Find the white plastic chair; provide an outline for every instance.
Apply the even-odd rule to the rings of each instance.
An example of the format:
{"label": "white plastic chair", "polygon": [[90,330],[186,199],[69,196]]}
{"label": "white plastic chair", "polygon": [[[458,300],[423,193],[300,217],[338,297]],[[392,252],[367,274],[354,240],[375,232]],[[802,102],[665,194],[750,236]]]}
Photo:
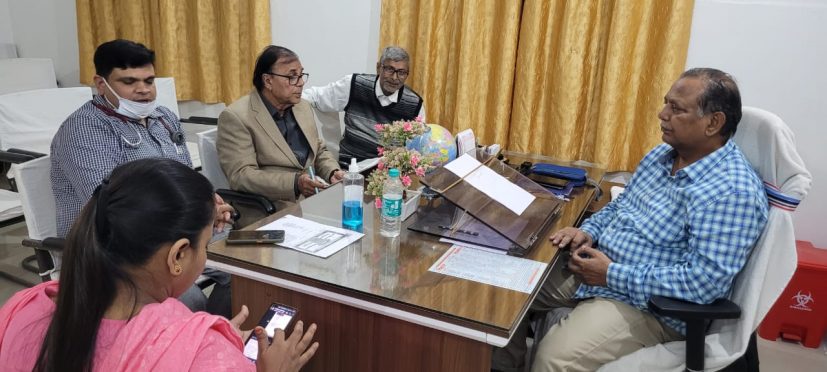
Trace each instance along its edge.
{"label": "white plastic chair", "polygon": [[11,168],[16,181],[29,238],[24,241],[24,245],[35,248],[39,266],[43,272],[40,273],[41,277],[57,279],[61,256],[62,244],[54,245],[47,244],[50,237],[53,241],[57,235],[56,220],[56,205],[51,187],[50,172],[51,167],[50,156],[47,155],[24,163],[13,164]]}
{"label": "white plastic chair", "polygon": [[344,130],[343,114],[338,112],[321,112],[314,107],[313,110],[317,128],[319,134],[325,142],[327,150],[338,160],[339,156],[339,144],[343,136]]}
{"label": "white plastic chair", "polygon": [[21,202],[18,193],[8,190],[0,189],[0,225],[7,221],[15,220],[16,219],[23,215]]}
{"label": "white plastic chair", "polygon": [[[735,136],[735,141],[765,183],[771,206],[767,226],[758,241],[745,267],[735,280],[730,300],[741,308],[741,318],[713,321],[705,337],[704,354],[704,370],[714,371],[730,365],[745,353],[751,336],[770,309],[793,275],[797,262],[792,214],[799,201],[805,198],[811,186],[812,177],[796,150],[793,133],[779,117],[767,111],[751,107],[743,107],[743,116]],[[602,367],[599,371],[680,371],[685,369],[686,343],[682,341],[657,345],[632,353]]]}
{"label": "white plastic chair", "polygon": [[157,96],[156,94],[156,99],[159,105],[167,107],[174,113],[176,117],[180,119],[179,111],[174,78],[170,77],[157,77],[154,81],[156,88]]}
{"label": "white plastic chair", "polygon": [[202,174],[210,181],[215,189],[229,189],[229,183],[219,164],[216,147],[217,127],[197,134],[198,140],[198,149],[201,159]]}
{"label": "white plastic chair", "polygon": [[[263,196],[256,194],[246,192],[231,190],[227,179],[220,165],[216,148],[217,128],[197,133],[198,141],[198,145],[202,167],[201,172],[212,184],[217,193],[228,203],[232,205],[237,210],[236,220],[241,217],[241,214],[250,214],[256,216],[264,216],[272,214],[276,212],[276,207],[272,202]],[[248,216],[242,221],[247,222],[254,222]]]}
{"label": "white plastic chair", "polygon": [[47,58],[11,58],[7,59],[0,59],[0,95],[5,94],[23,91],[40,89],[57,88],[56,77],[52,60]]}
{"label": "white plastic chair", "polygon": [[63,88],[41,89],[0,95],[0,150],[6,150],[14,148],[48,154],[52,139],[62,123],[68,116],[92,98],[92,90],[86,86],[76,88]]}

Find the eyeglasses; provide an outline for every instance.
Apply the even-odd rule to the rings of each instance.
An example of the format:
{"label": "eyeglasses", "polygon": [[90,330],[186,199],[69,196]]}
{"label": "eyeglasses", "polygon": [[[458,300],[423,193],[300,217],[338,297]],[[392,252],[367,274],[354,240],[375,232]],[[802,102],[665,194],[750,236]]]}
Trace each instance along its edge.
{"label": "eyeglasses", "polygon": [[399,78],[403,79],[407,78],[409,72],[408,70],[400,69],[396,69],[390,66],[388,66],[382,65],[382,70],[385,75],[392,76],[396,73]]}
{"label": "eyeglasses", "polygon": [[288,83],[295,86],[299,85],[299,79],[301,78],[302,82],[306,84],[309,80],[309,74],[307,73],[303,73],[299,75],[285,75],[269,72],[264,72],[264,74],[282,77],[288,79]]}

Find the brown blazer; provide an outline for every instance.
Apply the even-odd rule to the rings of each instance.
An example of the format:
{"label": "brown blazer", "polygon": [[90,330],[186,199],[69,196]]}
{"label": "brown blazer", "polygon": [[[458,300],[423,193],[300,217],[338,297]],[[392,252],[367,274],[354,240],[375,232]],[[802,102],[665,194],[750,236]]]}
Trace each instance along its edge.
{"label": "brown blazer", "polygon": [[[259,93],[255,89],[229,106],[219,115],[216,145],[220,164],[232,189],[260,194],[273,201],[280,200],[295,201],[294,183],[296,175],[306,170],[300,164],[265,106]],[[311,148],[306,165],[313,165],[318,176],[328,180],[333,171],[339,169],[338,163],[326,148],[318,133],[311,105],[303,100],[292,108],[295,117]]]}

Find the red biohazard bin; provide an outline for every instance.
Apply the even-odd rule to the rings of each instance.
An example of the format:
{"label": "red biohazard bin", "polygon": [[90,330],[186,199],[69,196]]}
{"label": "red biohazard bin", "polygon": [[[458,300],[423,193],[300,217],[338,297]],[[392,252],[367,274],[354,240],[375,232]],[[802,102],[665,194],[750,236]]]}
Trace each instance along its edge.
{"label": "red biohazard bin", "polygon": [[788,340],[801,341],[805,347],[815,348],[819,346],[827,326],[827,249],[815,248],[809,241],[796,241],[798,260],[797,269],[789,283],[761,324],[758,330],[759,334],[763,339],[774,340],[780,337]]}

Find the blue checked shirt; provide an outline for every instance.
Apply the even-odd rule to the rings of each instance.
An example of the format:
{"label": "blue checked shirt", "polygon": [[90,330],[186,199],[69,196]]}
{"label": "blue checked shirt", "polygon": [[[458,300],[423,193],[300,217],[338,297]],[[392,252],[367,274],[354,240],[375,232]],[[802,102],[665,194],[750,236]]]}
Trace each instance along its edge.
{"label": "blue checked shirt", "polygon": [[[669,145],[663,144],[653,149],[642,160],[622,195],[584,222],[581,229],[592,236],[598,248],[612,260],[607,273],[608,287],[581,285],[575,294],[575,298],[603,297],[624,302],[647,312],[647,299],[656,294],[704,304],[729,295],[733,279],[742,268],[767,221],[768,203],[761,181],[734,142],[730,140],[721,148],[670,176],[675,153]],[[662,322],[684,334],[686,325],[677,319],[660,317]]]}
{"label": "blue checked shirt", "polygon": [[[51,179],[56,208],[57,236],[65,237],[74,221],[98,185],[116,166],[138,159],[154,157],[170,158],[192,167],[189,153],[185,145],[177,145],[171,140],[170,131],[181,131],[181,124],[172,111],[160,105],[148,118],[147,128],[135,122],[124,122],[120,118],[108,115],[91,103],[94,102],[100,105],[109,106],[103,96],[95,95],[92,101],[86,103],[65,120],[54,137],[51,146]],[[161,120],[169,126],[169,131],[163,124]]]}

